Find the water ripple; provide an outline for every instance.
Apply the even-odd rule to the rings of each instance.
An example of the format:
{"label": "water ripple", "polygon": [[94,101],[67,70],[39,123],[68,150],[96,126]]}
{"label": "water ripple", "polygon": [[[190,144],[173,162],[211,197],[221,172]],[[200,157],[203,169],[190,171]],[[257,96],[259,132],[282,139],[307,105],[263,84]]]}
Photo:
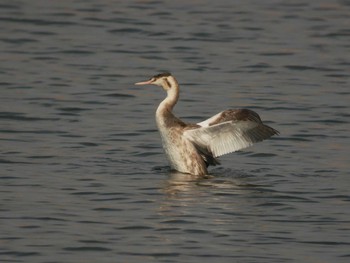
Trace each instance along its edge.
{"label": "water ripple", "polygon": [[[1,144],[0,160],[1,234],[0,262],[97,262],[110,262],[117,257],[120,262],[196,262],[200,261],[241,262],[349,262],[349,128],[349,55],[348,2],[344,1],[325,3],[314,1],[283,2],[257,1],[205,1],[200,4],[194,1],[118,1],[118,6],[109,1],[45,1],[31,0],[30,4],[23,1],[8,1],[0,4],[1,82],[0,140]],[[146,79],[165,69],[177,77],[181,87],[181,98],[173,112],[186,121],[195,123],[227,108],[249,108],[257,111],[266,123],[281,131],[280,136],[220,158],[222,165],[209,168],[209,176],[200,178],[175,172],[167,165],[154,119],[156,107],[166,94],[161,88],[133,86],[135,82]]]}

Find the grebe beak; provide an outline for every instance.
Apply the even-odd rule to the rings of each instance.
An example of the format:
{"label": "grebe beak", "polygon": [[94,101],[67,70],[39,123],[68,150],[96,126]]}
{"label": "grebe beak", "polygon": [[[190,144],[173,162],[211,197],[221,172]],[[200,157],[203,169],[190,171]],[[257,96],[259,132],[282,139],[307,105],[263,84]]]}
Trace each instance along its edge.
{"label": "grebe beak", "polygon": [[145,85],[152,84],[152,83],[154,80],[155,79],[151,79],[147,81],[139,82],[135,83],[135,85]]}

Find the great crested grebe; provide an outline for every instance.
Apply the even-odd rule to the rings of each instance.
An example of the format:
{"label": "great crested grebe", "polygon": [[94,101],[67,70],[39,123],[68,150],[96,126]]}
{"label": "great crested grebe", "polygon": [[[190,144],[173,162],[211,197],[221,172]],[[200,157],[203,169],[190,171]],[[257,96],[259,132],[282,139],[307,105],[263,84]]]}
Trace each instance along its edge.
{"label": "great crested grebe", "polygon": [[204,121],[196,124],[189,124],[184,122],[175,116],[172,111],[179,98],[179,86],[177,80],[169,73],[163,73],[154,76],[147,81],[135,83],[135,85],[146,85],[151,84],[160,86],[167,92],[167,96],[159,105],[156,112],[156,121],[161,137],[164,150],[172,168],[180,172],[200,176],[208,175],[207,167],[210,165],[216,165],[220,164],[217,157],[245,148],[279,133],[278,131],[262,123],[258,114],[253,111],[246,109],[230,109],[223,111]]}

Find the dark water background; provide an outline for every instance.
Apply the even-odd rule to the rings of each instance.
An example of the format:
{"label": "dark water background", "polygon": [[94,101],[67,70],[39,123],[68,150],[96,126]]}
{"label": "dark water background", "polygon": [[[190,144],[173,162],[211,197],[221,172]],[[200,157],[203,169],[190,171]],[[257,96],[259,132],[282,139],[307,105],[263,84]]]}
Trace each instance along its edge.
{"label": "dark water background", "polygon": [[[9,262],[293,262],[350,262],[350,196],[349,192],[350,50],[350,1],[223,1],[103,1],[91,0],[83,1],[5,0],[0,2],[0,166],[0,262]],[[266,122],[281,132],[280,136],[243,151],[221,158],[222,166],[211,170],[212,179],[194,180],[170,171],[163,154],[154,120],[154,111],[165,95],[161,89],[153,86],[134,87],[133,82],[144,80],[164,70],[171,71],[178,79],[182,88],[181,100],[176,107],[176,114],[187,121],[199,122],[226,108],[246,107],[257,111]]]}

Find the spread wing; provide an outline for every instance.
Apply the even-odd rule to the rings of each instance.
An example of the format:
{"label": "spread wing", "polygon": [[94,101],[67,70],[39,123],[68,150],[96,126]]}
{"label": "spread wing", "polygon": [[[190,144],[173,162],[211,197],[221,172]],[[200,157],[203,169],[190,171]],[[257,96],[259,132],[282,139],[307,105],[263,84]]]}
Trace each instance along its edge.
{"label": "spread wing", "polygon": [[262,123],[262,122],[258,114],[250,110],[244,109],[240,109],[236,110],[226,110],[198,124],[202,127],[184,131],[184,136],[194,143],[195,146],[203,152],[209,152],[215,157],[239,150],[250,146],[257,142],[262,141],[278,133],[278,131]]}

